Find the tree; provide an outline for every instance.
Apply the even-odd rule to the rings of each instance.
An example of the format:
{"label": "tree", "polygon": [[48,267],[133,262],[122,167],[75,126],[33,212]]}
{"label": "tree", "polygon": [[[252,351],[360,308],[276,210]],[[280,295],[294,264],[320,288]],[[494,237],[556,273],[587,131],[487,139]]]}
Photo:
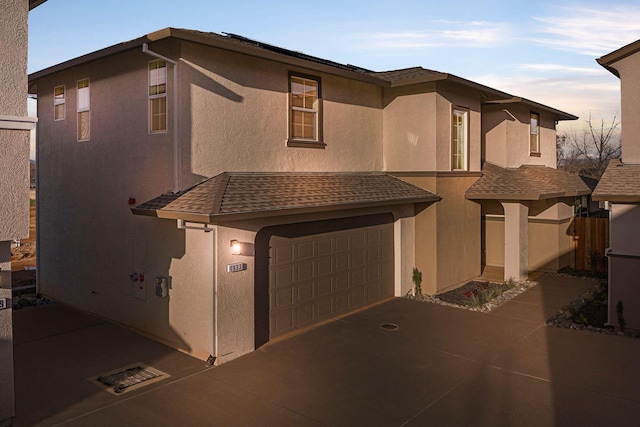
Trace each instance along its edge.
{"label": "tree", "polygon": [[556,143],[558,162],[558,167],[569,172],[596,179],[600,179],[610,160],[619,158],[621,154],[621,146],[619,128],[620,123],[615,115],[609,124],[602,119],[599,124],[594,124],[590,114],[585,127],[581,132],[577,131],[570,132],[556,137]]}

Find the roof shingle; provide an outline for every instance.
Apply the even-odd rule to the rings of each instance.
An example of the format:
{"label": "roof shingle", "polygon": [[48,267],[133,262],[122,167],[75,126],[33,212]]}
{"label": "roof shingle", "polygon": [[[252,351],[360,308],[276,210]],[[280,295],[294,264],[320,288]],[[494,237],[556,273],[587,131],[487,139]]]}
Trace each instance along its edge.
{"label": "roof shingle", "polygon": [[483,176],[466,191],[465,196],[468,199],[511,200],[538,200],[561,197],[576,196],[590,194],[591,191],[579,176],[555,169],[543,166],[535,166],[523,165],[516,169],[503,168],[487,162],[483,165]]}
{"label": "roof shingle", "polygon": [[212,223],[225,219],[256,218],[263,216],[309,212],[395,204],[433,202],[441,199],[436,195],[385,173],[254,173],[224,172],[176,195],[162,195],[131,209],[134,214]]}
{"label": "roof shingle", "polygon": [[623,202],[640,202],[640,164],[625,164],[620,161],[612,161],[609,164],[593,193],[593,200],[600,201]]}

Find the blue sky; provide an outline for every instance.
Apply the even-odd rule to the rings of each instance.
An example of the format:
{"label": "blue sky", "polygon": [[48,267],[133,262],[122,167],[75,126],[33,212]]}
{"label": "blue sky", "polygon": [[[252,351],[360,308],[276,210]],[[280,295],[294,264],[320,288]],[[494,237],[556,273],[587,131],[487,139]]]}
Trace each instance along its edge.
{"label": "blue sky", "polygon": [[453,74],[581,116],[579,122],[561,123],[559,131],[584,127],[584,120],[590,113],[594,119],[619,117],[619,80],[596,63],[595,59],[640,38],[640,4],[632,0],[590,1],[539,0],[535,2],[459,0],[454,3],[426,0],[352,0],[313,2],[285,1],[139,0],[88,1],[84,0],[49,0],[29,14],[29,73],[166,27],[186,28],[207,31],[232,33],[339,62],[352,64],[377,71],[419,66]]}

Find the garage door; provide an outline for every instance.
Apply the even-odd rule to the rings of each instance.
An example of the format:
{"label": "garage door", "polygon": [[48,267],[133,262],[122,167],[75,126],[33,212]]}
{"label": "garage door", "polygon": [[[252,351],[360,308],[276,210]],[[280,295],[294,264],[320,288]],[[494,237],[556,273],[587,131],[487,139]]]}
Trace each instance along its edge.
{"label": "garage door", "polygon": [[292,238],[272,236],[270,240],[269,283],[269,319],[270,337],[274,337],[380,301],[393,295],[393,223]]}

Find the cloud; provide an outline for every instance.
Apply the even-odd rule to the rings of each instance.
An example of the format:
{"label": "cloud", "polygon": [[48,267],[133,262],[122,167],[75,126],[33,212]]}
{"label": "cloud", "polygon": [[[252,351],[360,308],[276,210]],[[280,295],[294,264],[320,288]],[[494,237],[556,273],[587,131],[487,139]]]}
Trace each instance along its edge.
{"label": "cloud", "polygon": [[556,14],[552,16],[533,17],[541,26],[537,32],[543,35],[539,37],[531,37],[531,41],[556,49],[597,57],[608,53],[638,39],[640,35],[640,6],[628,5],[618,6],[607,5],[600,9],[591,8],[580,6],[554,8]]}
{"label": "cloud", "polygon": [[449,47],[473,47],[477,48],[488,47],[494,47],[508,39],[511,32],[510,25],[506,23],[479,21],[465,22],[439,20],[425,26],[435,28],[431,30],[401,31],[391,31],[353,34],[349,37],[356,41],[357,48],[372,49],[415,49]]}
{"label": "cloud", "polygon": [[489,74],[474,76],[471,79],[487,86],[494,87],[517,96],[521,96],[578,116],[582,119],[577,122],[562,122],[558,125],[560,130],[574,127],[581,128],[583,124],[583,119],[591,113],[594,118],[602,118],[608,120],[620,112],[619,90],[619,80],[612,76],[604,78],[586,73],[581,75],[573,73],[550,73],[551,70],[561,68],[552,64],[528,64],[531,69],[542,69],[542,73],[515,73],[508,75]]}
{"label": "cloud", "polygon": [[604,76],[608,74],[608,72],[599,66],[589,67],[581,67],[569,66],[562,64],[552,64],[547,63],[543,64],[521,64],[517,67],[522,70],[547,73],[555,73],[553,72],[575,75],[583,75]]}

